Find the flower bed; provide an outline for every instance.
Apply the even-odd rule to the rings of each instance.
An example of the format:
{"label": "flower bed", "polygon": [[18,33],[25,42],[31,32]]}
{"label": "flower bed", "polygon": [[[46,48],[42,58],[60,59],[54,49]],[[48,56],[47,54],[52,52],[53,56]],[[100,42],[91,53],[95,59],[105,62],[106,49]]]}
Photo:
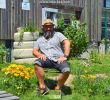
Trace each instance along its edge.
{"label": "flower bed", "polygon": [[[33,83],[31,82],[35,75],[34,74],[34,69],[21,65],[15,64],[10,64],[8,67],[4,68],[1,69],[2,75],[3,75],[3,79],[1,84],[3,85],[3,89],[6,89],[10,91],[11,90],[13,92],[15,93],[13,94],[19,95],[23,95],[21,94],[25,93],[25,91],[33,87]],[[9,89],[10,87],[11,89]]]}

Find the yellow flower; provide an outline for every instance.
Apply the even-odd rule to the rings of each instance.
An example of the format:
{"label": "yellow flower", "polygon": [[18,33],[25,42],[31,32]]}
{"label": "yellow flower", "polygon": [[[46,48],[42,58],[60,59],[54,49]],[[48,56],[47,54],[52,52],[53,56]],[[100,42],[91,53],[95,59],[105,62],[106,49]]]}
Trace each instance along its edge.
{"label": "yellow flower", "polygon": [[17,77],[20,75],[16,73],[13,75]]}
{"label": "yellow flower", "polygon": [[4,68],[0,71],[5,72],[6,69]]}
{"label": "yellow flower", "polygon": [[22,76],[23,78],[24,74],[23,71],[22,73],[21,71],[20,76]]}
{"label": "yellow flower", "polygon": [[31,75],[35,74],[34,70],[31,70],[30,74],[33,74]]}
{"label": "yellow flower", "polygon": [[96,75],[90,75],[87,77],[94,79],[96,79]]}
{"label": "yellow flower", "polygon": [[27,71],[30,71],[32,69],[30,68],[26,68]]}
{"label": "yellow flower", "polygon": [[81,78],[86,78],[86,76],[85,75],[81,75]]}
{"label": "yellow flower", "polygon": [[23,78],[28,79],[30,78],[30,76],[26,76]]}
{"label": "yellow flower", "polygon": [[96,79],[96,75],[81,75],[81,78],[93,79]]}

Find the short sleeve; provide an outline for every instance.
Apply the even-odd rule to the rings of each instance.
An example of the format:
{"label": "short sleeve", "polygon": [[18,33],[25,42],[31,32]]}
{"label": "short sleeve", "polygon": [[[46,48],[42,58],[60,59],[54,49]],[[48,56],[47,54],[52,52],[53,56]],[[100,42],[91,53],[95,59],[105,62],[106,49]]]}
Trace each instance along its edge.
{"label": "short sleeve", "polygon": [[37,41],[35,42],[34,43],[34,48],[39,48],[39,42]]}
{"label": "short sleeve", "polygon": [[61,42],[66,39],[67,39],[62,33],[58,32],[58,37],[60,42]]}

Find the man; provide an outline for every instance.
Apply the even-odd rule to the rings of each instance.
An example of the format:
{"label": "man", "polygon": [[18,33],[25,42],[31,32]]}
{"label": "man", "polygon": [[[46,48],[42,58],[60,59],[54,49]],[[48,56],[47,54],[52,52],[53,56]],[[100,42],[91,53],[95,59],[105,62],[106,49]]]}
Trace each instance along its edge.
{"label": "man", "polygon": [[[49,19],[45,19],[47,20],[44,20],[42,24],[43,30],[43,36],[42,36],[36,41],[35,46],[33,50],[33,55],[38,58],[35,62],[35,72],[38,79],[40,92],[42,93],[42,95],[46,94],[48,91],[48,89],[46,85],[45,86],[44,77],[44,68],[54,68],[60,71],[61,73],[62,74],[58,77],[57,82],[57,84],[55,88],[56,89],[58,90],[61,89],[68,77],[70,72],[70,69],[67,63],[67,59],[69,55],[70,51],[70,43],[68,39],[61,33],[59,32],[55,32],[54,30],[54,26],[53,22]],[[63,43],[63,51],[62,48],[61,43],[62,45]]]}

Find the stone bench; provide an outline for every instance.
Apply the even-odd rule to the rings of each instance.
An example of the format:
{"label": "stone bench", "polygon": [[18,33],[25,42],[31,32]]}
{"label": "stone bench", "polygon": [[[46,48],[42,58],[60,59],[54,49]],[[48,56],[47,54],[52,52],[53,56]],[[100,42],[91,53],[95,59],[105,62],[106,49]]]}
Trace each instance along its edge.
{"label": "stone bench", "polygon": [[0,100],[19,100],[19,97],[12,95],[14,94],[7,93],[4,91],[0,91]]}

